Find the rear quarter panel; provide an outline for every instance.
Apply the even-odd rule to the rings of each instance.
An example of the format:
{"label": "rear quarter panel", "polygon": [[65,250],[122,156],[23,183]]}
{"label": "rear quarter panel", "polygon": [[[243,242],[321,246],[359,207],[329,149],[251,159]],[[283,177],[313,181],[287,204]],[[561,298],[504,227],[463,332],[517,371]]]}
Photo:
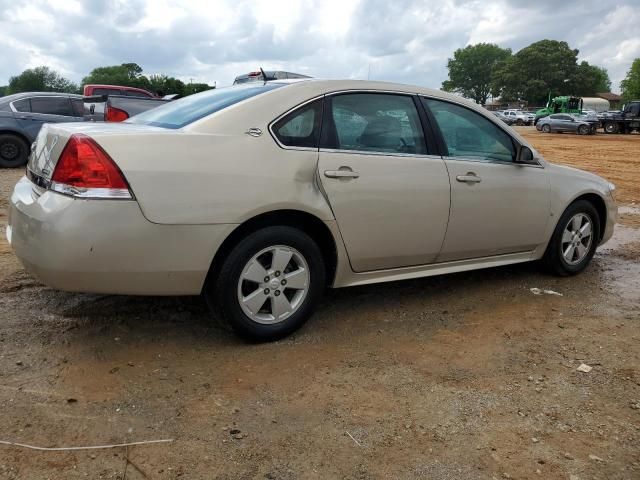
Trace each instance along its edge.
{"label": "rear quarter panel", "polygon": [[95,136],[96,140],[114,159],[126,176],[146,218],[152,222],[167,224],[207,224],[240,223],[261,213],[282,209],[294,209],[308,212],[325,221],[334,218],[315,180],[318,152],[286,150],[279,148],[267,132],[257,138],[242,133],[228,134],[206,134],[194,132],[174,131],[173,135],[141,134],[134,137],[115,135]]}

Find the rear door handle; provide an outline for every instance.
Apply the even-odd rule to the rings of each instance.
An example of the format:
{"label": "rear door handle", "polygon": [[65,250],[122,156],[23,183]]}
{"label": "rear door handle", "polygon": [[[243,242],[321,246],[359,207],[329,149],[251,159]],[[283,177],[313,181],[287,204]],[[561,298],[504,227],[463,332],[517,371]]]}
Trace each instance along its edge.
{"label": "rear door handle", "polygon": [[458,182],[469,183],[477,183],[481,182],[481,178],[474,173],[473,172],[469,172],[465,175],[459,175],[455,178]]}
{"label": "rear door handle", "polygon": [[359,178],[359,173],[353,171],[349,169],[341,169],[339,170],[328,170],[324,171],[324,175],[329,178]]}

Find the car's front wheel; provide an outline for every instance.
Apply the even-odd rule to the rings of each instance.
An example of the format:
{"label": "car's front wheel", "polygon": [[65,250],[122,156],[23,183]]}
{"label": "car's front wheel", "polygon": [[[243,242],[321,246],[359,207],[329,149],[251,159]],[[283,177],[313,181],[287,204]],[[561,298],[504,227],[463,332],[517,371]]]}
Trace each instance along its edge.
{"label": "car's front wheel", "polygon": [[545,253],[543,260],[549,270],[554,273],[561,276],[568,276],[577,274],[586,268],[595,253],[600,237],[600,220],[597,212],[593,204],[585,200],[579,200],[570,205],[563,214],[558,223]]}
{"label": "car's front wheel", "polygon": [[550,133],[551,130],[550,125],[546,124],[545,123],[542,127],[542,131],[545,133]]}
{"label": "car's front wheel", "polygon": [[578,133],[581,135],[586,135],[590,133],[590,127],[586,125],[580,125],[578,129]]}
{"label": "car's front wheel", "polygon": [[242,337],[254,341],[269,341],[284,337],[301,327],[312,314],[325,289],[325,267],[322,254],[317,244],[303,231],[287,226],[273,226],[256,231],[238,243],[225,258],[216,276],[205,287],[204,294],[208,304],[218,319],[227,324]]}

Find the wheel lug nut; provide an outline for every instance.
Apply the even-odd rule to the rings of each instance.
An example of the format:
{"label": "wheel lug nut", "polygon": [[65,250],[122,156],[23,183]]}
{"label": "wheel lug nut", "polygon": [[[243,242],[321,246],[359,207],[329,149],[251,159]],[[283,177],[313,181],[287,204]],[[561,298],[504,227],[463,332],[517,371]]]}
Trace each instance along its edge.
{"label": "wheel lug nut", "polygon": [[281,282],[281,283],[283,286],[286,285],[287,281],[283,279]]}
{"label": "wheel lug nut", "polygon": [[279,277],[280,276],[280,272],[278,271],[275,272],[275,277]]}
{"label": "wheel lug nut", "polygon": [[271,291],[267,288],[264,289],[264,294],[267,294],[267,296],[270,292]]}
{"label": "wheel lug nut", "polygon": [[267,276],[264,278],[264,282],[266,283],[269,282],[270,278],[271,277]]}
{"label": "wheel lug nut", "polygon": [[275,291],[275,296],[279,296],[280,295],[280,291],[278,290]]}

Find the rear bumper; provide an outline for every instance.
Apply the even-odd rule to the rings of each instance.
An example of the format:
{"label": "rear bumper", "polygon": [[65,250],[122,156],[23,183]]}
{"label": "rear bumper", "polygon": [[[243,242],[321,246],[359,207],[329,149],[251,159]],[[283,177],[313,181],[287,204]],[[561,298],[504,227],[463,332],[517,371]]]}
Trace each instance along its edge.
{"label": "rear bumper", "polygon": [[137,202],[128,200],[79,200],[49,191],[38,197],[34,192],[30,181],[23,177],[16,186],[11,197],[7,237],[16,254],[27,270],[48,286],[57,289],[69,291],[116,294],[163,295],[188,295],[200,293],[214,254],[235,225],[160,225],[149,222],[142,214]]}

